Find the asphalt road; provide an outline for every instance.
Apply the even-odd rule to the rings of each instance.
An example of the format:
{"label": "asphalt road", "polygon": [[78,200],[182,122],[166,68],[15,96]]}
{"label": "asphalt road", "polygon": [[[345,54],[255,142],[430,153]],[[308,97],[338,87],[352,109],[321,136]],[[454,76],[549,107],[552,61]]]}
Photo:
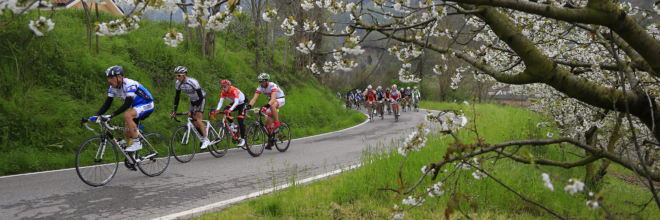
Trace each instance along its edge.
{"label": "asphalt road", "polygon": [[[221,201],[227,200],[289,182],[291,178],[302,179],[359,163],[360,156],[367,145],[375,145],[379,142],[399,141],[413,127],[424,121],[425,109],[418,112],[402,112],[399,121],[395,122],[393,116],[387,114],[383,121],[379,117],[374,120],[346,130],[300,139],[292,140],[289,150],[283,153],[266,150],[260,157],[254,158],[243,150],[237,149],[230,150],[223,158],[215,158],[208,153],[197,154],[191,162],[184,164],[178,162],[172,156],[168,168],[162,175],[155,177],[148,177],[139,172],[127,171],[121,163],[117,174],[107,185],[100,187],[91,187],[85,184],[78,178],[75,169],[69,169],[11,176],[0,177],[0,219],[150,219],[175,214]],[[172,134],[163,134],[169,139]]]}

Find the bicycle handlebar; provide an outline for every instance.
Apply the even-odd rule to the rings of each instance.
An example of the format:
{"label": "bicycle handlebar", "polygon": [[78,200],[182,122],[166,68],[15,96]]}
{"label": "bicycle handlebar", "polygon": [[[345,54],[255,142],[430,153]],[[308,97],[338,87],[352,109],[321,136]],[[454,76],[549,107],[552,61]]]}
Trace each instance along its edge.
{"label": "bicycle handlebar", "polygon": [[[102,126],[109,130],[120,130],[127,131],[131,129],[129,129],[124,127],[112,126],[108,124],[110,119],[111,118],[104,118],[102,117],[100,118]],[[81,117],[81,127],[83,124],[86,128],[87,129],[91,131],[94,131],[94,129],[93,129],[86,124],[90,121],[89,120]]]}

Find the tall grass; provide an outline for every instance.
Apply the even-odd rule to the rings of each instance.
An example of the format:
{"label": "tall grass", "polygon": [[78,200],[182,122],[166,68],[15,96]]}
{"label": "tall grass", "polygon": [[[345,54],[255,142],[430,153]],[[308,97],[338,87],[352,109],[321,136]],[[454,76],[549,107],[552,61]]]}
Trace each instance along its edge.
{"label": "tall grass", "polygon": [[[271,219],[385,219],[392,218],[391,209],[395,204],[401,206],[402,197],[391,191],[380,191],[376,188],[399,188],[397,181],[398,170],[403,156],[390,149],[399,143],[381,143],[391,148],[368,147],[362,159],[364,166],[354,171],[348,172],[326,180],[313,183],[307,186],[298,186],[238,205],[223,211],[205,216],[201,219],[252,219],[256,218]],[[495,164],[489,163],[482,165],[496,178],[526,197],[547,207],[566,217],[573,219],[603,219],[605,215],[601,208],[591,212],[585,204],[589,197],[584,194],[570,195],[562,191],[564,184],[554,181],[556,189],[554,192],[543,186],[541,172],[530,165],[520,164],[507,159],[501,159]],[[463,105],[440,103],[421,102],[419,107],[438,109],[462,109],[471,120],[467,127],[474,126],[475,121],[480,135],[493,144],[508,141],[535,138],[554,131],[549,129],[545,130],[536,128],[536,123],[543,121],[543,118],[523,108],[484,104],[475,105],[476,112],[470,111],[470,107]],[[465,194],[478,204],[478,209],[469,211],[471,217],[477,219],[550,219],[555,218],[538,207],[524,201],[489,178],[477,180],[470,175],[474,170],[460,170],[460,178],[450,177],[446,183],[450,185],[459,184],[456,193]],[[604,203],[613,214],[620,218],[657,219],[660,213],[652,203],[642,213],[630,214],[639,211],[639,205],[648,201],[650,195],[644,188],[607,175],[601,190],[605,197]],[[421,168],[429,163],[442,161],[448,145],[454,142],[453,138],[432,133],[426,146],[418,152],[411,152],[404,164],[403,175],[404,185],[411,186],[422,176]],[[405,219],[442,219],[452,192],[449,187],[443,196],[433,198],[427,197],[423,205],[405,212]],[[537,156],[557,160],[571,161],[581,159],[564,152],[565,150],[580,154],[576,149],[569,147],[550,146],[543,151],[536,151]],[[584,178],[584,170],[580,168],[567,169],[542,166],[546,170],[565,178]],[[425,179],[416,192],[421,193],[431,185],[444,179],[448,173],[441,173],[435,181]],[[474,133],[463,130],[456,134],[465,143],[472,143],[476,137]],[[444,167],[450,172],[455,169],[454,164]],[[465,218],[456,214],[451,219]],[[524,146],[531,152],[532,147]]]}
{"label": "tall grass", "polygon": [[[80,118],[94,115],[104,102],[109,85],[104,74],[106,68],[113,65],[123,65],[127,77],[138,81],[146,87],[154,97],[156,111],[143,124],[148,131],[157,131],[169,138],[176,127],[180,125],[169,119],[175,93],[173,68],[180,65],[188,67],[190,77],[196,78],[207,93],[207,108],[216,107],[220,97],[220,81],[227,78],[251,100],[257,85],[256,77],[261,71],[254,70],[254,48],[244,47],[243,40],[251,36],[229,36],[226,59],[223,63],[225,33],[218,32],[217,45],[218,56],[215,62],[201,55],[201,44],[184,42],[176,48],[165,45],[162,38],[169,26],[168,22],[141,21],[139,29],[127,35],[100,37],[100,50],[98,54],[90,51],[85,32],[86,17],[82,10],[58,10],[51,19],[56,23],[55,28],[44,37],[36,37],[26,25],[37,16],[36,10],[20,17],[0,32],[0,90],[0,162],[0,175],[5,175],[73,167],[76,150],[85,139],[98,134],[80,127]],[[282,87],[286,95],[286,104],[282,109],[281,120],[288,122],[292,129],[293,138],[325,132],[354,125],[366,117],[355,111],[347,112],[336,99],[309,74],[292,72],[293,55],[289,57],[284,68],[284,76],[280,74],[284,51],[283,41],[278,39],[272,69],[273,81]],[[178,111],[187,111],[188,99],[182,98]],[[102,12],[101,21],[114,20],[118,17]],[[0,18],[0,24],[11,19],[11,13],[4,13]],[[117,98],[108,112],[116,110],[122,103]],[[255,106],[263,106],[268,99],[261,97]],[[115,118],[114,122],[121,126],[121,118]],[[179,30],[183,30],[182,24],[173,24]],[[41,12],[41,16],[50,16],[51,12]]]}

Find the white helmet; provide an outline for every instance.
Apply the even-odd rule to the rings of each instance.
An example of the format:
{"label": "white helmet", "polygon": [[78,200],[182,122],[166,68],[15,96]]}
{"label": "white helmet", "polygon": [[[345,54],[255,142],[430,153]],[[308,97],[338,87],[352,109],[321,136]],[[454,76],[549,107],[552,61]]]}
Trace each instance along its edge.
{"label": "white helmet", "polygon": [[415,85],[413,89],[417,89],[417,85],[416,87]]}
{"label": "white helmet", "polygon": [[410,90],[410,87],[405,88],[408,90]]}
{"label": "white helmet", "polygon": [[392,86],[393,89],[396,89],[397,87],[396,83],[395,85],[394,83]]}
{"label": "white helmet", "polygon": [[360,93],[360,91],[361,90],[357,89],[357,93]]}
{"label": "white helmet", "polygon": [[372,86],[370,85],[368,85],[367,89],[372,89]]}
{"label": "white helmet", "polygon": [[378,86],[377,89],[380,90],[383,88],[380,86]]}
{"label": "white helmet", "polygon": [[405,88],[401,88],[400,91],[403,91],[404,89]]}

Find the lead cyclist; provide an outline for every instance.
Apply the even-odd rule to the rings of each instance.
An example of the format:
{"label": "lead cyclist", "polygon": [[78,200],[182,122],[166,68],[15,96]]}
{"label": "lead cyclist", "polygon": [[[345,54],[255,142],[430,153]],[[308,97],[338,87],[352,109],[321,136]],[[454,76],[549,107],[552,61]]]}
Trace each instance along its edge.
{"label": "lead cyclist", "polygon": [[417,86],[414,86],[414,88],[412,92],[413,100],[413,104],[418,104],[419,98],[421,98],[421,95],[418,89],[417,90]]}

